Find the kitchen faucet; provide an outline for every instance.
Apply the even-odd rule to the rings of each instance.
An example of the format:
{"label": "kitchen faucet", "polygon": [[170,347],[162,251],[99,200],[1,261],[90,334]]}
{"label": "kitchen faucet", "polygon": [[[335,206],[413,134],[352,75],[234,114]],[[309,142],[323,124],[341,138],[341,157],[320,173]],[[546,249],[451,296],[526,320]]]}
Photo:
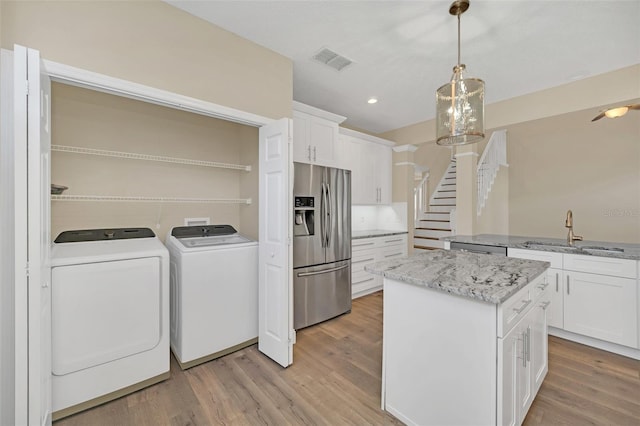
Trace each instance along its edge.
{"label": "kitchen faucet", "polygon": [[567,237],[567,242],[569,246],[573,246],[575,240],[576,241],[582,241],[584,237],[575,235],[573,229],[573,215],[571,210],[568,210],[567,213],[565,225],[566,228],[570,228]]}

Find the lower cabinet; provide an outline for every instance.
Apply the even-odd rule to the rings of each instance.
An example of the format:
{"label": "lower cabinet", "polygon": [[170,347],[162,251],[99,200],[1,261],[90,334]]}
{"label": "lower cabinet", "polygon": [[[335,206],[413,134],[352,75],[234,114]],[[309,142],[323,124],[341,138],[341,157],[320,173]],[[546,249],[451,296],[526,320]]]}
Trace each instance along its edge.
{"label": "lower cabinet", "polygon": [[508,249],[509,257],[548,261],[552,264],[546,275],[550,285],[551,304],[549,310],[548,325],[557,329],[605,342],[637,349],[640,345],[638,334],[640,321],[638,304],[640,299],[637,277],[638,261],[618,258],[548,252],[519,249]]}
{"label": "lower cabinet", "polygon": [[356,298],[382,289],[383,282],[381,276],[371,274],[364,270],[365,266],[378,261],[386,260],[407,255],[407,236],[405,234],[387,236],[357,239],[352,240],[352,297]]}
{"label": "lower cabinet", "polygon": [[[498,373],[498,425],[518,425],[522,423],[548,371],[547,309],[551,303],[551,295],[548,290],[549,284],[544,282],[537,285],[541,292],[537,295],[533,292],[528,295],[533,306],[504,337],[498,339],[499,368]],[[514,309],[521,309],[526,304]]]}
{"label": "lower cabinet", "polygon": [[541,274],[501,304],[496,305],[388,278],[384,278],[383,365],[381,402],[384,409],[406,424],[422,425],[521,425],[547,373],[547,339],[546,316],[550,301],[550,285],[546,282],[547,274]]}
{"label": "lower cabinet", "polygon": [[637,312],[637,285],[635,280],[626,278],[592,274],[570,271],[564,271],[564,330],[627,346],[638,347],[637,324],[636,318]]}

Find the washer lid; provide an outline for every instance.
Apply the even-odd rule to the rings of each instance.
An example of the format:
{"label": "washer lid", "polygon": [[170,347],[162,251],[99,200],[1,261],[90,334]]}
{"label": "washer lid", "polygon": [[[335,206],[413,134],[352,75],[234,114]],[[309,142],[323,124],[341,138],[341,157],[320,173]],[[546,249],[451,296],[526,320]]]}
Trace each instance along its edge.
{"label": "washer lid", "polygon": [[109,229],[98,229],[80,230],[64,231],[58,235],[54,242],[57,243],[68,243],[94,241],[116,240],[140,238],[150,238],[156,236],[150,228],[111,228]]}

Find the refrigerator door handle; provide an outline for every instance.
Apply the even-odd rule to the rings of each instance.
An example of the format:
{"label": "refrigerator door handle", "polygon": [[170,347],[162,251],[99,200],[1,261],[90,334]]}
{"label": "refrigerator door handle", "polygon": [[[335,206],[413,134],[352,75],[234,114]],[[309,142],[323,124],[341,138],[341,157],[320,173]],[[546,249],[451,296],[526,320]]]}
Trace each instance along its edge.
{"label": "refrigerator door handle", "polygon": [[318,271],[297,273],[297,277],[304,277],[317,275],[338,271],[346,268],[350,266],[349,265],[348,263],[346,264],[338,267],[330,268]]}
{"label": "refrigerator door handle", "polygon": [[328,223],[327,230],[327,234],[326,247],[329,247],[331,244],[331,236],[333,232],[333,220],[332,222],[333,206],[331,188],[328,183],[326,186],[328,205],[328,210],[327,219]]}
{"label": "refrigerator door handle", "polygon": [[327,235],[327,222],[326,218],[327,214],[327,197],[326,184],[323,182],[321,187],[322,189],[321,212],[320,210],[321,218],[321,227],[322,225],[321,234],[321,243],[322,247],[326,247]]}

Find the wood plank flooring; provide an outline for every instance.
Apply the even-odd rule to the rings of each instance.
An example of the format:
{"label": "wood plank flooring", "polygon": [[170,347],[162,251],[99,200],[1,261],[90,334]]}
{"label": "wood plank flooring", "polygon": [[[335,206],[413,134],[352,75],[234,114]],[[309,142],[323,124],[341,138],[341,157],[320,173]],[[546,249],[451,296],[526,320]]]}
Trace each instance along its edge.
{"label": "wood plank flooring", "polygon": [[[260,353],[255,345],[183,372],[172,358],[171,379],[133,394],[95,408],[55,422],[55,426],[146,425],[396,425],[403,424],[380,409],[382,326],[382,292],[353,300],[352,313],[300,331],[294,350],[294,364],[285,370]],[[525,421],[525,425],[640,425],[640,362],[550,336],[549,343],[550,371]]]}

